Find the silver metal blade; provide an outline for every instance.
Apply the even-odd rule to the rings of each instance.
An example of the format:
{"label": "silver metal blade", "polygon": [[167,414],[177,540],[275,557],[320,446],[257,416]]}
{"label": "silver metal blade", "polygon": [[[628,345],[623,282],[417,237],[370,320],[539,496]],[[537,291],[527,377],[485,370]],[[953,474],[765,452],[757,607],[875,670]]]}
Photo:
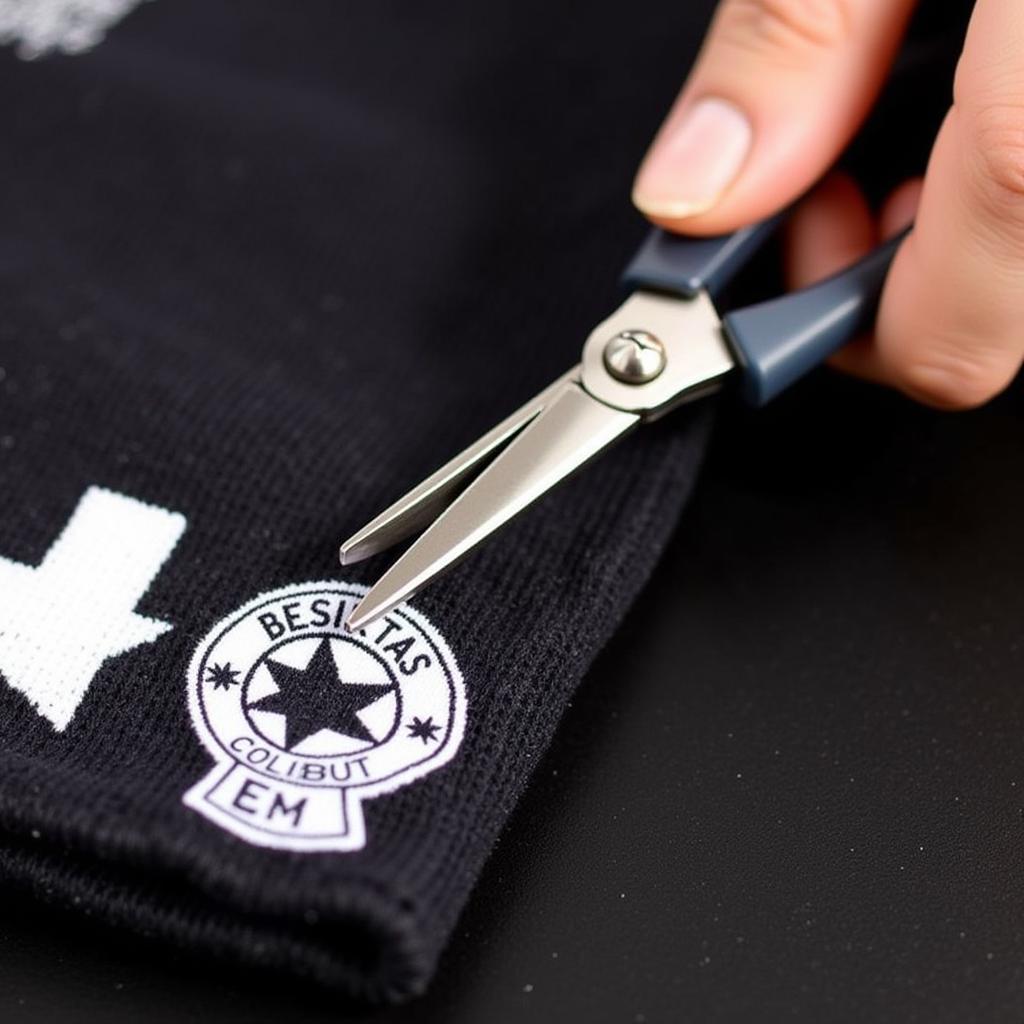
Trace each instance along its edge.
{"label": "silver metal blade", "polygon": [[425,528],[452,502],[470,475],[475,473],[513,437],[535,418],[568,382],[579,379],[580,369],[578,365],[561,377],[389,507],[345,541],[340,548],[340,560],[343,565],[355,563],[383,551]]}
{"label": "silver metal blade", "polygon": [[612,444],[640,422],[639,415],[609,408],[590,397],[576,382],[564,384],[561,391],[453,503],[371,589],[345,622],[349,630],[361,628],[388,612],[453,565],[515,515]]}

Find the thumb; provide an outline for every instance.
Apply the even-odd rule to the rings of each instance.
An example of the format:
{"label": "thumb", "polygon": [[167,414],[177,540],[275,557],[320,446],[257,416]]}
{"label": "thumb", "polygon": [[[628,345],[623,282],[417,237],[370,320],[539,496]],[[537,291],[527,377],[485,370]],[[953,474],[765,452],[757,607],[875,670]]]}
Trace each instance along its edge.
{"label": "thumb", "polygon": [[859,126],[878,93],[914,4],[914,0],[723,0],[695,68],[644,161],[634,187],[633,202],[649,218],[671,230],[717,235],[776,212],[808,189],[835,160]]}

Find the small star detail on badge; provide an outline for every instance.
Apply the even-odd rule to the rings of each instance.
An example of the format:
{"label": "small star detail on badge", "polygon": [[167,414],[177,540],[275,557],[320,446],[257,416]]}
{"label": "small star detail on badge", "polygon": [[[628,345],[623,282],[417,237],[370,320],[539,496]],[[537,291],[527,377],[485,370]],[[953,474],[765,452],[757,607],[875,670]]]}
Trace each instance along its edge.
{"label": "small star detail on badge", "polygon": [[207,668],[207,681],[213,683],[214,690],[219,689],[229,690],[231,686],[239,684],[239,671],[231,668],[230,662],[226,662],[222,665],[216,663],[212,666]]}
{"label": "small star detail on badge", "polygon": [[414,716],[412,723],[406,723],[410,738],[420,738],[425,746],[429,741],[437,739],[436,733],[440,732],[441,726],[432,722],[432,715],[424,720]]}

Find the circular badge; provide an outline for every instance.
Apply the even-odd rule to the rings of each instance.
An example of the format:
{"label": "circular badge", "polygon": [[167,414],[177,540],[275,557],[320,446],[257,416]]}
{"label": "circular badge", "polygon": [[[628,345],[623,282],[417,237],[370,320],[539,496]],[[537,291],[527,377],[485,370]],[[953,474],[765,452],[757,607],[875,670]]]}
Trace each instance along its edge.
{"label": "circular badge", "polygon": [[303,851],[356,850],[366,844],[361,802],[411,782],[451,760],[461,740],[465,716],[465,691],[454,657],[436,628],[416,610],[404,605],[365,629],[349,634],[342,624],[368,588],[340,582],[316,582],[289,586],[257,597],[216,625],[197,647],[188,672],[189,707],[197,733],[216,763],[208,775],[184,795],[185,804],[244,840],[263,846]]}

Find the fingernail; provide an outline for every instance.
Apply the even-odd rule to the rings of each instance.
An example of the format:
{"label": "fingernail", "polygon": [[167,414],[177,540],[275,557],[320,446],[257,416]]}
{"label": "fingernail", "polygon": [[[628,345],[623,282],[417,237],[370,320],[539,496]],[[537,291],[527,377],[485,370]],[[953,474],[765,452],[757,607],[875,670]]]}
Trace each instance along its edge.
{"label": "fingernail", "polygon": [[682,218],[705,212],[713,207],[738,174],[750,149],[753,134],[750,122],[744,113],[732,103],[718,98],[704,98],[689,106],[675,123],[669,122],[642,165],[634,187],[633,202],[643,213],[654,216]]}

